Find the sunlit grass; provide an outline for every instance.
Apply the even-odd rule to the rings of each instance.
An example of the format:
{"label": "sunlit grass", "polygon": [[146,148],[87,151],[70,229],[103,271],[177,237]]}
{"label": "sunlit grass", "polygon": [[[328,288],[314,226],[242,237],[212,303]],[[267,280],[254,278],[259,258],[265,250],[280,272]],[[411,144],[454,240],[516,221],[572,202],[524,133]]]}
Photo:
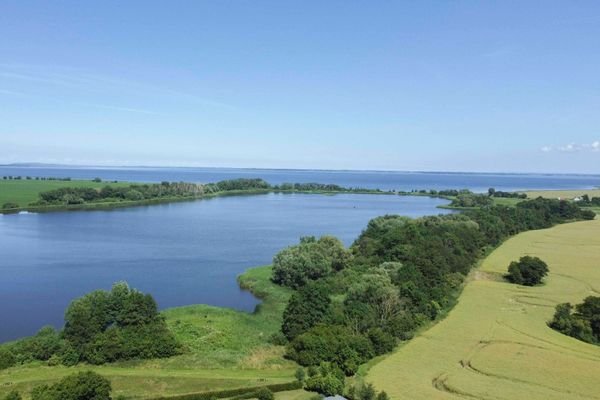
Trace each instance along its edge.
{"label": "sunlit grass", "polygon": [[[553,315],[555,304],[568,301],[577,303],[589,295],[600,295],[600,220],[561,225],[551,229],[527,232],[510,239],[485,259],[480,268],[472,273],[457,305],[446,318],[372,367],[367,375],[367,380],[373,382],[379,390],[386,390],[393,399],[507,399],[546,400],[600,398],[600,347],[582,342],[552,330],[545,324]],[[538,287],[523,287],[489,278],[505,273],[508,263],[524,255],[539,256],[549,264],[550,272],[545,284]]]}
{"label": "sunlit grass", "polygon": [[[166,359],[123,362],[101,366],[49,367],[40,363],[20,366],[0,371],[0,397],[11,390],[16,389],[27,395],[35,385],[51,382],[79,370],[93,370],[111,379],[115,395],[123,394],[130,398],[144,398],[166,395],[256,386],[294,381],[295,364],[282,358],[283,347],[269,344],[269,337],[280,329],[282,311],[291,292],[270,282],[271,268],[267,266],[250,269],[239,278],[242,287],[249,288],[264,299],[256,313],[246,313],[230,309],[201,305],[195,305],[164,310],[168,324],[186,349],[184,354]],[[302,399],[299,393],[297,398],[290,394],[289,400]],[[287,400],[285,393],[278,396]]]}

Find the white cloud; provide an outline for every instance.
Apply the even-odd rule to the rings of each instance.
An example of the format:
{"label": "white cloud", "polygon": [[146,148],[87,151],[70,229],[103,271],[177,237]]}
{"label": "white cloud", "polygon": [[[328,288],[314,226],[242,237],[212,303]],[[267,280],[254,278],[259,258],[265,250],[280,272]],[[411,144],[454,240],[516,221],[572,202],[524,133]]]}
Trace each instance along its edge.
{"label": "white cloud", "polygon": [[600,141],[593,141],[595,142],[585,144],[569,143],[565,145],[557,146],[551,146],[547,145],[543,146],[540,150],[545,153],[556,151],[566,153],[572,153],[586,151],[596,152],[600,152]]}

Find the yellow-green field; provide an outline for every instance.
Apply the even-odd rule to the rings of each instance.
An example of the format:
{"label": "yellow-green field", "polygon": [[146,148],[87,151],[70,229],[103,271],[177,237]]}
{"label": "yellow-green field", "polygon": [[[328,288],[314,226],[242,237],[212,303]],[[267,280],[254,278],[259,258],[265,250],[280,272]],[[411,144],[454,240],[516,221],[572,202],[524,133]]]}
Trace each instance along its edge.
{"label": "yellow-green field", "polygon": [[[107,377],[112,383],[114,395],[125,395],[129,399],[140,399],[179,394],[257,386],[294,381],[296,364],[283,358],[283,347],[268,344],[269,336],[279,330],[283,310],[291,290],[274,285],[270,280],[271,267],[260,267],[249,270],[240,277],[241,284],[264,299],[258,312],[246,313],[230,309],[201,305],[174,308],[164,311],[167,322],[185,348],[185,354],[167,359],[116,363],[102,366],[52,367],[41,364],[19,366],[0,371],[0,398],[11,390],[19,390],[27,399],[31,390],[35,385],[54,382],[65,376],[80,370],[93,370]],[[280,393],[277,398],[285,400],[302,400],[303,392]]]}
{"label": "yellow-green field", "polygon": [[[386,390],[392,399],[494,399],[529,400],[600,399],[600,346],[585,343],[559,333],[547,327],[546,322],[552,317],[555,305],[562,302],[579,303],[587,295],[600,295],[600,220],[566,224],[549,229],[523,233],[507,241],[484,260],[480,268],[472,273],[457,305],[446,318],[372,367],[367,374],[366,380],[375,384],[377,390]],[[537,287],[522,287],[504,282],[501,277],[510,262],[524,255],[539,256],[549,264],[550,272],[545,285]]]}
{"label": "yellow-green field", "polygon": [[555,190],[533,191],[529,191],[525,192],[529,198],[535,198],[540,197],[556,199],[558,198],[567,200],[582,196],[582,195],[586,194],[590,197],[600,197],[600,189],[589,189],[587,190]]}

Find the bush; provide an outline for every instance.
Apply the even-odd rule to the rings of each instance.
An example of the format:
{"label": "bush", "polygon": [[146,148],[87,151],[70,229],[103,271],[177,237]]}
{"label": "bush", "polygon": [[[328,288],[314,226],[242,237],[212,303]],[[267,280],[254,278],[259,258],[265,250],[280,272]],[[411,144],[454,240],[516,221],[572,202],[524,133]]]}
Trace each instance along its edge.
{"label": "bush", "polygon": [[533,286],[539,284],[549,271],[546,263],[537,257],[524,256],[517,262],[511,262],[508,268],[507,278],[513,283],[528,286]]}
{"label": "bush", "polygon": [[66,377],[57,383],[50,386],[44,385],[34,388],[31,395],[31,400],[110,400],[111,384],[107,379],[92,371],[80,372]]}
{"label": "bush", "polygon": [[19,205],[17,203],[11,202],[7,202],[2,205],[2,209],[6,210],[10,209],[14,209],[19,208]]}
{"label": "bush", "polygon": [[0,347],[0,370],[6,369],[11,367],[15,365],[17,361],[15,355],[9,350],[5,348]]}
{"label": "bush", "polygon": [[318,325],[294,339],[288,346],[287,356],[304,366],[319,365],[322,361],[330,362],[342,370],[347,375],[351,375],[355,373],[359,365],[375,355],[371,342],[366,337],[352,333],[348,328],[336,325]]}
{"label": "bush", "polygon": [[12,390],[14,391],[9,392],[6,396],[3,397],[3,400],[22,400],[22,397],[19,392]]}
{"label": "bush", "polygon": [[274,400],[274,395],[272,391],[265,387],[264,387],[262,388],[261,388],[256,392],[256,396],[258,400]]}

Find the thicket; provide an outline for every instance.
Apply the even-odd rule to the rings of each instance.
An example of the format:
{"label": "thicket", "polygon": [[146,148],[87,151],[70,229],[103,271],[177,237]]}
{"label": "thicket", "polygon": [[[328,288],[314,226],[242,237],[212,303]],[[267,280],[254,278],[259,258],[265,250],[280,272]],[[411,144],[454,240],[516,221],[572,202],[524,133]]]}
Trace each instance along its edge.
{"label": "thicket", "polygon": [[69,366],[84,361],[94,365],[120,360],[168,357],[179,353],[179,345],[167,326],[163,316],[158,313],[157,305],[152,296],[130,288],[126,283],[119,283],[114,285],[111,291],[97,290],[73,301],[66,310],[64,328],[60,333],[51,327],[42,328],[36,335],[0,346],[0,369],[32,361],[44,361],[51,365],[63,364]]}
{"label": "thicket", "polygon": [[586,342],[596,344],[600,344],[600,297],[593,296],[589,296],[582,303],[578,304],[574,307],[569,303],[560,304],[556,306],[556,311],[553,318],[549,323],[550,327],[560,332]]}
{"label": "thicket", "polygon": [[341,373],[347,376],[354,374],[359,365],[378,355],[391,351],[399,340],[409,340],[419,326],[437,318],[452,306],[466,275],[488,248],[497,245],[507,237],[526,230],[546,228],[558,223],[574,220],[593,218],[594,214],[580,209],[573,203],[540,198],[521,202],[516,207],[488,206],[463,213],[414,219],[390,215],[374,218],[348,250],[332,237],[302,238],[299,244],[286,248],[273,258],[273,279],[276,283],[295,289],[284,312],[282,331],[288,340],[286,356],[307,367],[318,367],[327,362],[329,371],[312,380],[308,386],[321,393],[338,391],[323,388],[335,386],[334,378]]}

